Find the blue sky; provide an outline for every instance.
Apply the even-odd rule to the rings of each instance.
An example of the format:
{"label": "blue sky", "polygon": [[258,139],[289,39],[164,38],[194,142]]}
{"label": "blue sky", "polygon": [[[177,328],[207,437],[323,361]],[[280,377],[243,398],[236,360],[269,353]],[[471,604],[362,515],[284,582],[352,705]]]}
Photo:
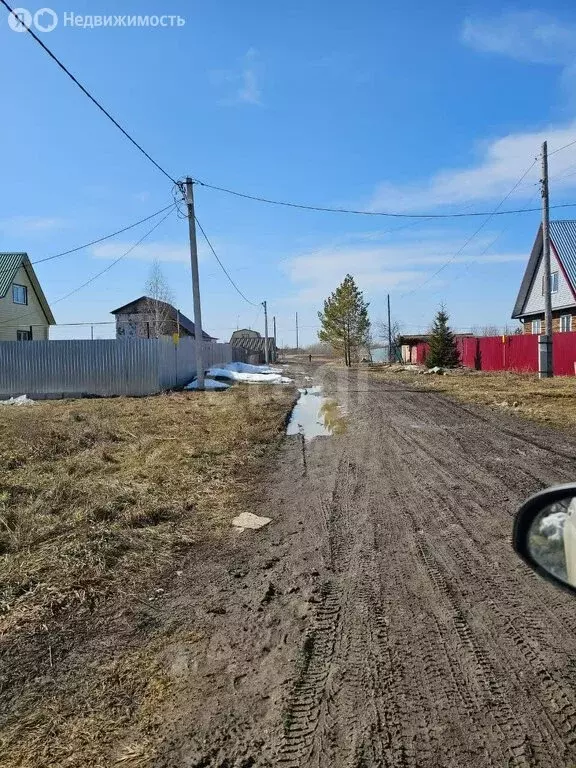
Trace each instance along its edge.
{"label": "blue sky", "polygon": [[[326,206],[433,213],[493,209],[524,173],[547,137],[551,151],[576,138],[576,12],[568,2],[519,8],[495,3],[417,2],[294,2],[282,5],[261,1],[208,3],[148,0],[124,5],[52,1],[61,23],[41,38],[139,141],[176,178],[189,174],[211,183],[259,195]],[[373,321],[384,317],[386,293],[391,293],[395,316],[408,331],[424,330],[441,300],[447,304],[454,326],[503,325],[508,319],[539,220],[538,213],[494,218],[436,277],[433,273],[458,252],[483,219],[427,221],[407,227],[404,221],[277,208],[196,188],[197,215],[242,291],[256,303],[265,298],[277,318],[280,342],[294,343],[294,312],[300,312],[302,342],[314,341],[321,301],[350,271],[371,303]],[[139,219],[171,202],[171,184],[131,146],[66,77],[29,36],[11,31],[4,10],[0,12],[0,69],[2,80],[0,207],[0,250],[26,250],[33,261],[98,237]],[[108,265],[147,231],[146,224],[102,245],[38,266],[37,272],[59,323],[108,321],[110,310],[143,294],[152,258],[159,258],[180,310],[192,317],[186,222],[173,215],[143,245],[94,283],[63,302],[53,302]],[[205,247],[200,250],[204,322],[208,331],[225,340],[235,327],[262,325],[262,314],[238,297]],[[65,14],[180,14],[187,24],[172,28],[70,28],[61,24]],[[573,202],[576,191],[576,145],[551,156],[552,203]],[[539,206],[537,164],[503,207]],[[54,338],[82,337],[90,330],[61,327]],[[111,335],[112,327],[101,326],[96,335]],[[576,217],[569,208],[557,217]]]}

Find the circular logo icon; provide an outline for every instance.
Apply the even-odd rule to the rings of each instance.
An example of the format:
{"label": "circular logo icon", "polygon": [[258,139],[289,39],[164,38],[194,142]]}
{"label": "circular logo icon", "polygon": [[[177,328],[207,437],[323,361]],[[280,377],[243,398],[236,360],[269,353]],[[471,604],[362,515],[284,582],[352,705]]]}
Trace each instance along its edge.
{"label": "circular logo icon", "polygon": [[16,32],[26,32],[32,25],[32,14],[26,8],[16,8],[9,14],[8,23],[11,29]]}
{"label": "circular logo icon", "polygon": [[34,14],[34,24],[38,31],[43,32],[50,32],[54,30],[58,23],[58,17],[55,11],[49,8],[42,8]]}

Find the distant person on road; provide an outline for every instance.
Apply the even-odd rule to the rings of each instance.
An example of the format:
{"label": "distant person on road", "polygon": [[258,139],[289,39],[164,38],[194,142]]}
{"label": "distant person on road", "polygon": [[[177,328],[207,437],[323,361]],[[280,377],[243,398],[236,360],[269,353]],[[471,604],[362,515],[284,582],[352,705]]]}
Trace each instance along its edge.
{"label": "distant person on road", "polygon": [[312,362],[312,354],[309,354],[309,362]]}

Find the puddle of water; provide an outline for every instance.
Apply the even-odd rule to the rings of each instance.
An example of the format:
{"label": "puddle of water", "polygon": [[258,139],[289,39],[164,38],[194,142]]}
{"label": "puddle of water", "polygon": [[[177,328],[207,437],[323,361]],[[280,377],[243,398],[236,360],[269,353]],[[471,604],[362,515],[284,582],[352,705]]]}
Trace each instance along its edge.
{"label": "puddle of water", "polygon": [[335,400],[325,397],[320,386],[313,386],[299,390],[300,396],[292,412],[287,429],[287,435],[303,434],[307,441],[319,436],[328,436],[344,432],[346,428],[346,420],[341,408]]}

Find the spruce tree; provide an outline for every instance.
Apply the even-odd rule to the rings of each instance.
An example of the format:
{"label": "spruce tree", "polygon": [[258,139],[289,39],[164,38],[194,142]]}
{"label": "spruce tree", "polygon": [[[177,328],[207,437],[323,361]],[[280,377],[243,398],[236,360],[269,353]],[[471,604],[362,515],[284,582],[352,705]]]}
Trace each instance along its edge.
{"label": "spruce tree", "polygon": [[460,358],[455,339],[453,334],[448,325],[448,321],[449,317],[443,305],[438,312],[434,321],[430,337],[429,350],[426,360],[427,367],[431,368],[436,366],[450,368],[456,367],[460,365]]}
{"label": "spruce tree", "polygon": [[370,327],[370,322],[368,316],[368,303],[364,301],[363,294],[358,288],[352,276],[348,274],[340,285],[324,302],[324,311],[317,313],[322,326],[318,334],[320,341],[329,343],[334,349],[342,354],[346,365],[350,367],[355,352],[358,347],[366,343]]}

